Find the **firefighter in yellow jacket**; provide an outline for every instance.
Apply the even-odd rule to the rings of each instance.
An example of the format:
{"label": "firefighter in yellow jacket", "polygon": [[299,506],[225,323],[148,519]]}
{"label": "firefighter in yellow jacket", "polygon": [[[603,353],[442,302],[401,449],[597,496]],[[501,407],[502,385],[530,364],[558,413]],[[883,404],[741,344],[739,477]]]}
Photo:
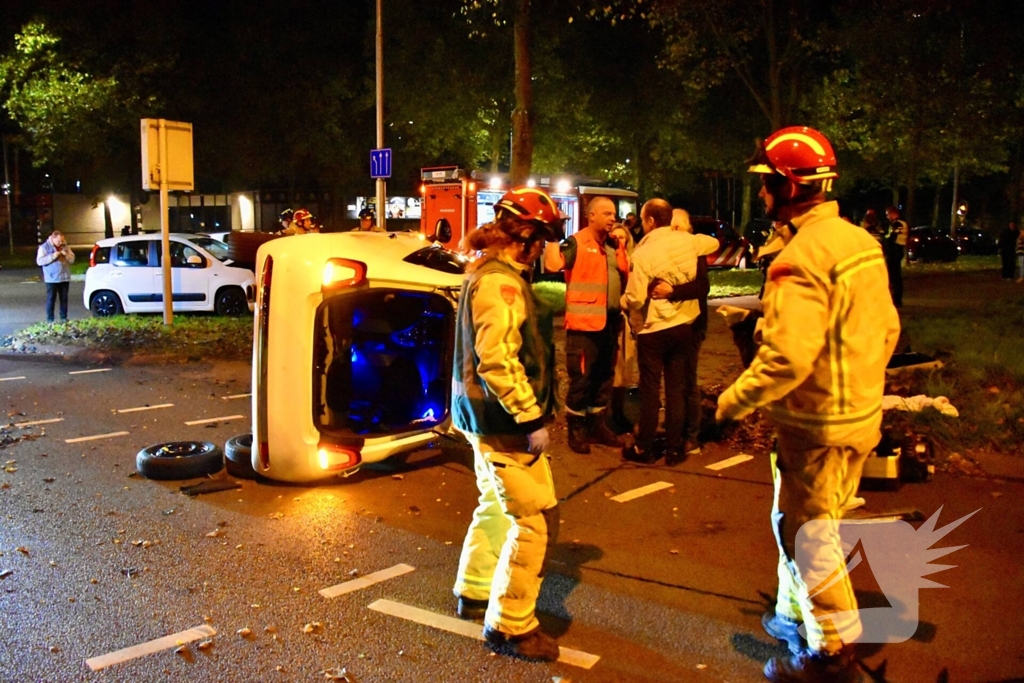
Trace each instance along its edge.
{"label": "firefighter in yellow jacket", "polygon": [[557,501],[547,455],[549,436],[545,424],[556,408],[552,311],[535,296],[528,280],[546,241],[558,241],[563,219],[552,199],[540,189],[518,188],[505,194],[495,206],[496,220],[468,234],[469,247],[484,254],[464,281],[459,305],[453,373],[452,415],[455,427],[466,435],[473,447],[475,472],[480,495],[464,544],[454,591],[458,599],[458,615],[465,619],[484,619],[484,638],[496,651],[532,660],[555,661],[560,654],[556,641],[542,631],[534,612],[549,546],[554,544],[559,528]]}
{"label": "firefighter in yellow jacket", "polygon": [[[824,199],[837,172],[835,155],[828,140],[813,128],[793,127],[779,130],[766,139],[751,172],[760,174],[763,185],[760,193],[769,218],[788,227],[790,238],[769,269],[763,300],[762,343],[751,365],[718,399],[717,420],[739,420],[758,408],[765,407],[777,430],[776,450],[772,458],[775,493],[772,521],[780,552],[778,597],[775,611],[761,619],[767,633],[790,644],[790,657],[770,659],[763,672],[771,681],[843,683],[860,679],[850,644],[862,633],[855,598],[845,568],[837,527],[843,506],[856,492],[864,461],[880,439],[884,371],[899,334],[899,318],[890,298],[884,257],[876,239],[839,217],[838,204]],[[799,533],[804,523],[818,520]]]}

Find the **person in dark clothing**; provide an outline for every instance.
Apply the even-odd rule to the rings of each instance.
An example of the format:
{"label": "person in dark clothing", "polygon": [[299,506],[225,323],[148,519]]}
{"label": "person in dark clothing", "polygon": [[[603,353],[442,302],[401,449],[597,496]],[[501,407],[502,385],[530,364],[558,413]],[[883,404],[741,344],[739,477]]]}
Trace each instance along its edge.
{"label": "person in dark clothing", "polygon": [[897,309],[902,307],[903,286],[902,275],[902,266],[907,253],[907,244],[909,229],[906,222],[901,220],[899,211],[895,206],[891,206],[886,209],[889,226],[883,248],[888,274],[891,294],[893,303]]}
{"label": "person in dark clothing", "polygon": [[1016,244],[1019,234],[1019,229],[1014,221],[1010,221],[1006,228],[1003,230],[998,239],[998,249],[1001,261],[1001,277],[1005,280],[1012,280],[1014,276],[1016,253]]}

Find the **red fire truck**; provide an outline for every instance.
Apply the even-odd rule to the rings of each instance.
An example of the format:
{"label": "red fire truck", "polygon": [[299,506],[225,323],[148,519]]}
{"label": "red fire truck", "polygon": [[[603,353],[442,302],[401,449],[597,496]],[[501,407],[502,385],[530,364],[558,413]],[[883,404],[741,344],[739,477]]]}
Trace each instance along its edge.
{"label": "red fire truck", "polygon": [[[505,174],[488,174],[475,172],[468,176],[463,170],[453,166],[425,168],[421,172],[421,232],[430,235],[436,234],[440,219],[446,219],[451,227],[452,237],[444,246],[458,250],[464,236],[470,229],[493,220],[493,206],[510,187]],[[572,177],[538,176],[530,178],[529,183],[546,190],[557,203],[561,211],[568,216],[565,227],[567,237],[586,226],[586,206],[594,197],[603,196],[615,202],[620,219],[630,212],[637,213],[637,193],[631,190],[598,186],[594,184],[582,184]]]}

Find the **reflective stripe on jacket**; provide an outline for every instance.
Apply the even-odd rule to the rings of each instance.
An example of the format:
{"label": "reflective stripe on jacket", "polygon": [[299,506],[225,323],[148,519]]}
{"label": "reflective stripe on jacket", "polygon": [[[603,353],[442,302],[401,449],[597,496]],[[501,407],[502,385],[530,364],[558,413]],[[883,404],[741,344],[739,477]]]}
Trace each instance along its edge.
{"label": "reflective stripe on jacket", "polygon": [[494,257],[467,276],[463,284],[457,317],[453,379],[452,415],[455,427],[463,432],[480,435],[505,435],[526,434],[542,426],[542,420],[555,411],[553,321],[551,309],[535,296],[532,289],[513,265]]}
{"label": "reflective stripe on jacket", "polygon": [[900,329],[898,315],[892,303],[883,255],[876,241],[864,231],[839,218],[837,202],[828,202],[791,221],[799,230],[769,268],[764,300],[763,341],[752,364],[719,398],[719,412],[726,417],[738,420],[763,405],[780,429],[804,437],[809,444],[874,447],[878,441],[886,366],[896,344]]}
{"label": "reflective stripe on jacket", "polygon": [[574,262],[565,268],[566,296],[565,329],[580,331],[599,331],[604,329],[607,323],[609,309],[618,312],[622,288],[622,280],[626,275],[628,267],[624,246],[614,250],[609,244],[600,244],[589,229],[584,229],[572,237],[577,243]]}

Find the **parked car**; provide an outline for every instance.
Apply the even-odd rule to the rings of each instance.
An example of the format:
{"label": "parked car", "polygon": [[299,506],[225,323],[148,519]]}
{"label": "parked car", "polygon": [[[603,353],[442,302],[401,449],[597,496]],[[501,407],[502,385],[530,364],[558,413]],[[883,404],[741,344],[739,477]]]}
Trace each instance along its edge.
{"label": "parked car", "polygon": [[748,240],[736,233],[732,226],[724,221],[709,217],[691,217],[691,223],[695,234],[706,234],[714,237],[719,241],[720,247],[718,251],[707,256],[708,266],[714,268],[747,268],[751,262],[751,246]]}
{"label": "parked car", "polygon": [[[85,279],[84,304],[95,316],[102,317],[125,313],[159,312],[163,310],[163,277],[161,265],[162,243],[158,233],[104,239],[94,245]],[[173,311],[214,311],[222,315],[241,315],[253,310],[255,278],[253,271],[231,264],[226,245],[209,237],[173,233],[170,237]]]}
{"label": "parked car", "polygon": [[414,233],[349,232],[281,237],[261,244],[257,254],[257,294],[252,387],[252,466],[257,474],[277,480],[307,482],[350,473],[361,465],[419,448],[448,431],[456,304],[468,259]]}
{"label": "parked car", "polygon": [[[998,247],[996,239],[991,235],[979,229],[967,227],[958,227],[956,233],[956,241],[961,255],[993,255],[997,253]],[[948,230],[943,233],[949,235]]]}
{"label": "parked car", "polygon": [[909,260],[927,262],[932,261],[951,262],[957,260],[959,253],[959,249],[955,241],[941,232],[929,226],[921,226],[910,229],[907,246]]}

